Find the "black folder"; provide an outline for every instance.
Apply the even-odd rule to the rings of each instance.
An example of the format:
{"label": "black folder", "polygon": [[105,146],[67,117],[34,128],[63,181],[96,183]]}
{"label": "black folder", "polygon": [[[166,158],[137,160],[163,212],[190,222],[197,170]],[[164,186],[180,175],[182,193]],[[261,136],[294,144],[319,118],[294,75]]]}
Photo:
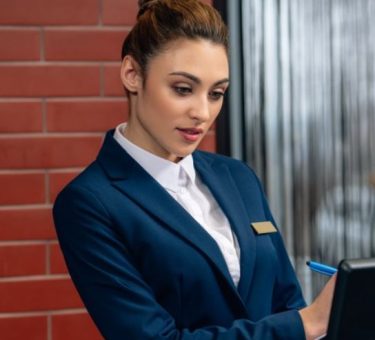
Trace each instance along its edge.
{"label": "black folder", "polygon": [[339,265],[337,278],[328,328],[327,335],[324,339],[331,340],[375,340],[375,258],[369,258],[367,259],[345,260],[341,261]]}

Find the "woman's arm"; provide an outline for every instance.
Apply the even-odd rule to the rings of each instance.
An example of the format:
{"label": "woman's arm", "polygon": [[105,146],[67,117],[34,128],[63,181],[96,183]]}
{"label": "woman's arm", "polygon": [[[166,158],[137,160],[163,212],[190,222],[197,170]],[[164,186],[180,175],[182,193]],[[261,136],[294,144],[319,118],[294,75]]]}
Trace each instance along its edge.
{"label": "woman's arm", "polygon": [[[336,279],[336,274],[329,281],[313,302],[312,304],[299,310],[300,315],[302,320],[307,340],[312,340],[324,335],[327,331],[331,307],[334,291]],[[277,233],[273,239],[276,249],[279,249],[278,255],[282,260],[283,266],[279,267],[279,276],[282,276],[286,270],[291,270],[291,266],[281,238]],[[289,297],[287,293],[277,292],[277,302],[284,306],[288,304],[288,301],[283,298],[293,299],[293,296]],[[275,223],[264,195],[263,196],[263,205],[268,219],[274,223]],[[260,190],[263,190],[259,181],[259,179],[257,179]],[[297,291],[292,289],[290,292]],[[282,267],[286,265],[287,269]],[[257,178],[255,174],[253,175]]]}

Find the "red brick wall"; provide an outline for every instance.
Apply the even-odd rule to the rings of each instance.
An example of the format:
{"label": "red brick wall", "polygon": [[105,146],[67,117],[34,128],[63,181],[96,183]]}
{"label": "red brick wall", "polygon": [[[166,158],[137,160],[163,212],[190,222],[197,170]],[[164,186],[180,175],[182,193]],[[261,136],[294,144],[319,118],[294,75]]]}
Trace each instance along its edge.
{"label": "red brick wall", "polygon": [[[41,340],[93,340],[101,338],[87,314],[69,278],[56,239],[51,216],[51,207],[58,191],[87,164],[94,158],[101,143],[104,132],[127,118],[127,105],[119,78],[119,59],[122,40],[134,22],[137,0],[1,0],[0,5],[0,338],[6,340],[16,339]],[[210,150],[215,150],[215,131],[211,131],[201,147]]]}

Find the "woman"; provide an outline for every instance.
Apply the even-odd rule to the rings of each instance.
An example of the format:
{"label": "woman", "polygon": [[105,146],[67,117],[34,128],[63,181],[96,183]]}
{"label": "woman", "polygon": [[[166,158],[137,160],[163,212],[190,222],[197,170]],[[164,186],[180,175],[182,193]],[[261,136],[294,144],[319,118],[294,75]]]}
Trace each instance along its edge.
{"label": "woman", "polygon": [[121,79],[129,98],[130,112],[129,121],[108,132],[97,159],[61,192],[54,207],[54,217],[59,240],[72,278],[91,316],[106,339],[305,339],[312,339],[325,332],[333,286],[333,280],[312,305],[306,307],[294,272],[258,181],[252,170],[241,162],[225,157],[195,150],[219,113],[228,83],[227,30],[217,12],[211,7],[196,0],[141,0],[137,23],[124,42],[122,53]]}

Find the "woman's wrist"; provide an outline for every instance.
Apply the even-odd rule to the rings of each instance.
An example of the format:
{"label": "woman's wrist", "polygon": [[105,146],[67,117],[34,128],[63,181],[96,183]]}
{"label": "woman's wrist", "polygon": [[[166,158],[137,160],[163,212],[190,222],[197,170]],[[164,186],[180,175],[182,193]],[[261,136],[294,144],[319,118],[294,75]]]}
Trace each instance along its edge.
{"label": "woman's wrist", "polygon": [[326,319],[320,312],[319,308],[315,308],[314,302],[313,304],[300,310],[299,313],[301,317],[305,333],[306,340],[313,340],[318,338],[326,333],[327,324]]}

